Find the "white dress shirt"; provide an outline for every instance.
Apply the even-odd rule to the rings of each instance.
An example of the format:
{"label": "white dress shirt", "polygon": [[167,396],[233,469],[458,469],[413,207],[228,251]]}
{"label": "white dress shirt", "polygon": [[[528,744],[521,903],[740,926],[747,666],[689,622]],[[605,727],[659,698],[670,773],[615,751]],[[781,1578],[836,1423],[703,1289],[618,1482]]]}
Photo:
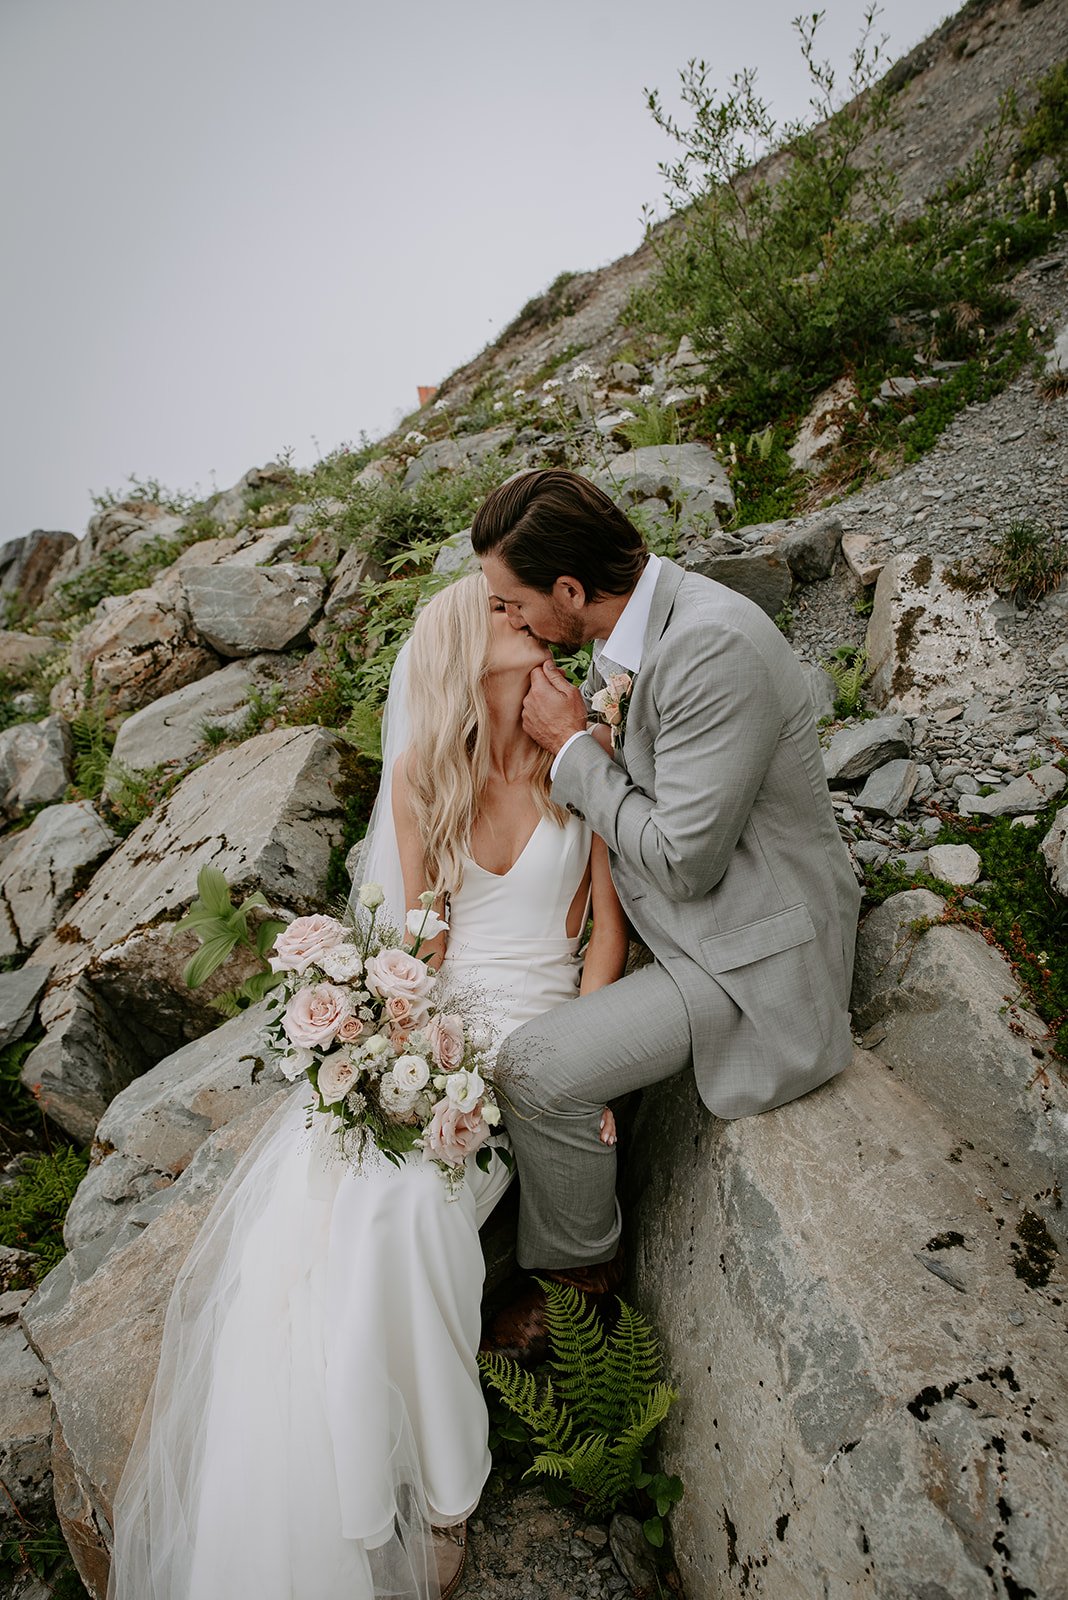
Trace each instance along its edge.
{"label": "white dress shirt", "polygon": [[[633,675],[640,669],[646,628],[661,563],[661,558],[651,552],[640,577],[607,640],[593,640],[594,663],[602,677],[607,676],[602,667],[603,662]],[[550,768],[550,780],[554,780],[560,763],[566,751],[574,741],[588,733],[587,729],[572,734],[558,752]]]}

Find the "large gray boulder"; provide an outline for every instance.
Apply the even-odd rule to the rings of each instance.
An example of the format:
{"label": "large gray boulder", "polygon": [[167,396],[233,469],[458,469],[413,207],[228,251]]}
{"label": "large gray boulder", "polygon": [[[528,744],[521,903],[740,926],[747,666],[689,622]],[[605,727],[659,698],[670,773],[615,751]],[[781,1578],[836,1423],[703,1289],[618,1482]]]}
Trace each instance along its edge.
{"label": "large gray boulder", "polygon": [[38,966],[28,965],[0,973],[0,1049],[24,1037],[31,1027],[37,1012],[37,1006],[48,976],[48,969]]}
{"label": "large gray boulder", "polygon": [[853,1019],[898,1078],[930,1102],[960,1140],[1003,1167],[999,1187],[1040,1215],[1051,1232],[1063,1240],[1068,1232],[1059,1204],[1068,1114],[1068,1087],[1064,1066],[1053,1053],[1047,1026],[1020,1002],[1019,986],[1006,959],[972,928],[938,923],[946,904],[937,894],[919,888],[892,896],[865,916],[858,934],[852,998]]}
{"label": "large gray boulder", "polygon": [[1064,807],[1056,813],[1052,824],[1041,844],[1042,854],[1050,870],[1052,887],[1061,895],[1068,896],[1068,807]]}
{"label": "large gray boulder", "polygon": [[719,526],[719,515],[733,511],[734,499],[727,471],[717,455],[706,445],[693,442],[679,445],[653,445],[640,447],[613,458],[604,469],[592,475],[594,481],[624,510],[651,499],[659,500],[670,507],[677,518],[691,520],[697,513],[713,527]]}
{"label": "large gray boulder", "polygon": [[451,436],[443,440],[428,444],[409,462],[402,485],[405,491],[411,491],[426,476],[444,470],[456,471],[482,464],[496,452],[506,455],[515,437],[511,428],[499,427],[473,434]]}
{"label": "large gray boulder", "polygon": [[871,1600],[954,1600],[977,1596],[1068,1593],[1068,1552],[1063,1539],[1063,1508],[1068,1467],[1068,1362],[1056,1299],[1016,1273],[1033,1233],[1026,1204],[1003,1198],[1003,1168],[962,1145],[929,1102],[875,1056],[859,1051],[852,1067],[823,1088],[777,1111],[726,1123],[708,1116],[687,1073],[646,1096],[633,1134],[629,1167],[631,1295],[655,1324],[663,1343],[667,1374],[682,1394],[661,1436],[662,1468],[682,1475],[686,1492],[671,1521],[684,1592],[694,1600],[749,1594],[804,1600],[863,1594]]}
{"label": "large gray boulder", "polygon": [[93,695],[106,695],[110,712],[134,710],[217,669],[218,657],[192,638],[188,610],[175,590],[154,586],[102,601],[92,622],[76,634],[71,647],[70,676],[78,695],[88,674]]}
{"label": "large gray boulder", "polygon": [[342,833],[342,762],[337,740],[320,727],[297,727],[260,735],[200,766],[183,780],[167,802],[135,829],[98,872],[66,921],[40,946],[35,960],[54,969],[40,1012],[47,1036],[23,1065],[23,1080],[38,1090],[45,1110],[77,1137],[89,1137],[110,1100],[130,1080],[184,1042],[213,1026],[219,1018],[210,1005],[211,997],[249,975],[256,965],[240,956],[194,994],[185,987],[181,972],[198,943],[189,932],[174,937],[174,927],[196,896],[197,872],[207,863],[224,872],[237,898],[259,888],[280,912],[304,913],[321,907],[330,854]]}
{"label": "large gray boulder", "polygon": [[325,584],[322,572],[316,567],[285,563],[271,567],[242,566],[229,561],[213,566],[196,568],[183,575],[183,585],[193,624],[202,641],[227,658],[282,651],[305,636],[321,610]]}
{"label": "large gray boulder", "polygon": [[[262,655],[232,663],[157,699],[127,718],[119,729],[112,755],[114,767],[141,771],[158,767],[183,769],[205,753],[207,746],[203,733],[207,724],[235,732],[247,716],[253,690],[266,691],[284,675],[288,663],[277,657]],[[117,779],[114,770],[104,786],[111,787]]]}
{"label": "large gray boulder", "polygon": [[1021,684],[1025,669],[1021,654],[1003,640],[996,627],[997,592],[985,586],[960,585],[950,564],[924,554],[892,557],[879,574],[865,643],[871,671],[866,691],[874,705],[912,714],[961,704],[977,695],[988,701],[1010,694]]}
{"label": "large gray boulder", "polygon": [[33,1288],[11,1288],[0,1292],[0,1479],[4,1492],[0,1494],[0,1541],[25,1537],[26,1525],[50,1519],[52,1495],[51,1454],[51,1411],[46,1372],[37,1354],[33,1351],[18,1320],[20,1312],[33,1295]]}
{"label": "large gray boulder", "polygon": [[7,542],[0,549],[0,597],[8,610],[18,616],[33,612],[42,600],[53,572],[60,561],[78,542],[72,533],[35,530],[29,534]]}
{"label": "large gray boulder", "polygon": [[901,715],[871,719],[841,728],[830,739],[823,753],[824,768],[830,787],[837,787],[860,781],[877,768],[889,761],[909,757],[912,747],[912,730],[908,719]]}
{"label": "large gray boulder", "polygon": [[42,597],[46,611],[54,606],[61,596],[63,583],[80,574],[104,556],[116,551],[126,556],[140,555],[148,546],[156,546],[164,556],[168,546],[181,541],[184,524],[182,517],[151,501],[132,499],[103,508],[90,519],[85,536],[71,543],[53,567]]}
{"label": "large gray boulder", "polygon": [[64,1221],[64,1237],[77,1278],[86,1277],[114,1244],[133,1207],[169,1188],[188,1166],[201,1145],[212,1133],[276,1094],[285,1081],[264,1040],[265,1010],[261,1003],[179,1049],[124,1088],[109,1105],[95,1132],[92,1166],[77,1191]]}
{"label": "large gray boulder", "polygon": [[778,548],[766,547],[740,553],[718,553],[715,540],[692,545],[685,554],[681,564],[746,596],[773,618],[779,615],[790,596],[793,586],[793,579],[788,563]]}
{"label": "large gray boulder", "polygon": [[793,576],[798,582],[810,583],[826,578],[831,574],[841,547],[842,525],[839,516],[831,514],[793,527],[781,540],[778,548],[786,560]]}
{"label": "large gray boulder", "polygon": [[12,818],[30,807],[50,805],[62,799],[70,781],[71,738],[68,725],[60,716],[52,715],[37,723],[17,724],[0,732],[0,811]]}
{"label": "large gray boulder", "polygon": [[107,1585],[113,1497],[155,1372],[166,1306],[178,1270],[220,1189],[250,1142],[288,1089],[280,1089],[202,1142],[180,1179],[131,1208],[110,1254],[82,1281],[76,1280],[73,1256],[65,1256],[22,1310],[22,1321],[30,1344],[44,1364],[55,1411],[52,1454],[56,1512],[79,1572],[95,1600],[104,1600]]}
{"label": "large gray boulder", "polygon": [[90,801],[45,807],[20,835],[0,865],[0,957],[10,957],[30,950],[52,931],[100,861],[118,844],[118,837],[103,822]]}
{"label": "large gray boulder", "polygon": [[965,814],[995,816],[1023,816],[1040,809],[1063,791],[1067,780],[1063,771],[1052,764],[1046,764],[1024,773],[1011,781],[1002,789],[988,795],[962,795],[959,804],[960,811]]}
{"label": "large gray boulder", "polygon": [[20,675],[52,654],[58,648],[57,641],[46,636],[14,631],[0,631],[0,672],[15,675]]}

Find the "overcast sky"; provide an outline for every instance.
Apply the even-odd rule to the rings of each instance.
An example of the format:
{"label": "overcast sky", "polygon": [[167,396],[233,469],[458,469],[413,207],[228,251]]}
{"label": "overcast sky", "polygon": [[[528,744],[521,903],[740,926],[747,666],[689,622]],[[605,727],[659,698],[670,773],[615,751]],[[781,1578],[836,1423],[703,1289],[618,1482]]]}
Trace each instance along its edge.
{"label": "overcast sky", "polygon": [[[750,64],[780,119],[802,113],[808,92],[791,22],[799,0],[257,0],[0,0],[0,191],[5,239],[0,256],[0,442],[0,543],[36,527],[84,530],[92,494],[137,475],[185,489],[223,487],[289,446],[301,465],[365,431],[379,436],[417,403],[416,385],[435,383],[482,348],[556,273],[604,265],[641,243],[641,206],[661,202],[657,163],[672,151],[646,111],[643,89],[656,86],[673,102],[680,68],[694,55],[713,62],[717,83]],[[905,53],[953,9],[950,0],[886,0],[880,24],[891,58]],[[858,36],[865,0],[827,0],[821,52],[843,67]]]}

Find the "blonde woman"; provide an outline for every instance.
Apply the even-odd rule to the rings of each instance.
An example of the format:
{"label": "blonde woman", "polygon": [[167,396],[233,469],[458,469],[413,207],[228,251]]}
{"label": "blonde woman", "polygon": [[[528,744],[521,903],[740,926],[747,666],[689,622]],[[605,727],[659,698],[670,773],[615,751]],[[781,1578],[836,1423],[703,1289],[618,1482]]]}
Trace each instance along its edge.
{"label": "blonde woman", "polygon": [[[477,1231],[508,1183],[503,1162],[482,1173],[472,1161],[459,1199],[448,1201],[437,1173],[426,1164],[366,1162],[360,1171],[336,1159],[320,1124],[305,1132],[305,1093],[295,1087],[238,1164],[179,1273],[167,1312],[158,1373],[116,1496],[109,1600],[222,1600],[245,1593],[266,1600],[449,1600],[463,1567],[465,1519],[477,1502],[490,1467],[487,1420],[476,1364],[484,1267]],[[500,1038],[552,1006],[613,981],[623,970],[627,936],[602,845],[581,821],[550,804],[546,756],[522,731],[521,704],[547,649],[490,606],[485,580],[464,577],[425,606],[391,686],[387,758],[361,881],[384,881],[391,921],[432,888],[451,925],[433,953],[457,980],[484,993],[488,1020]],[[582,968],[575,959],[592,901],[595,927]],[[607,1110],[602,1119],[605,1159],[611,1159],[614,1127]]]}

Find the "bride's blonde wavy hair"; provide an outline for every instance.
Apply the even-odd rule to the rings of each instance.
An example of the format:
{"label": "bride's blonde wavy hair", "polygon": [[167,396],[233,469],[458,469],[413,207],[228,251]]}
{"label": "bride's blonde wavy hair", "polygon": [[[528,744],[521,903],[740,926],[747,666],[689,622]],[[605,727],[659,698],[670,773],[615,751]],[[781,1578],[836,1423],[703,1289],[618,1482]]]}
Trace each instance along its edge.
{"label": "bride's blonde wavy hair", "polygon": [[[408,678],[411,741],[406,766],[412,809],[423,851],[426,882],[439,894],[457,892],[462,884],[465,857],[470,856],[472,832],[489,777],[490,756],[485,681],[492,639],[488,584],[480,573],[461,578],[432,598],[418,615],[411,637]],[[530,779],[539,813],[562,824],[565,814],[549,800],[551,754],[539,750],[531,764]]]}

